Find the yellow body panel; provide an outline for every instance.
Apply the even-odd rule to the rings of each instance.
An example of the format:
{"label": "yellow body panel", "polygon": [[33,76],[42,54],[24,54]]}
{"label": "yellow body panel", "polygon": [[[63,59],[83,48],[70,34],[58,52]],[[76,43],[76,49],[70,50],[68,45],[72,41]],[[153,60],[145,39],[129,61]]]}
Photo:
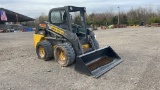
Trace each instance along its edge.
{"label": "yellow body panel", "polygon": [[34,39],[34,47],[36,47],[38,42],[40,42],[40,41],[45,39],[44,36],[45,35],[36,34],[35,33],[33,37]]}
{"label": "yellow body panel", "polygon": [[85,44],[83,45],[82,46],[83,49],[88,49],[89,48],[89,44]]}

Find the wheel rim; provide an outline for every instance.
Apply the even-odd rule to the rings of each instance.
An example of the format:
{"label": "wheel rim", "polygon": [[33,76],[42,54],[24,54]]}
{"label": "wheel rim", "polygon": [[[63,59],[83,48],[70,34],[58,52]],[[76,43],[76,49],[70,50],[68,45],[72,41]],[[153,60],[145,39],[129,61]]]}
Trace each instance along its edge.
{"label": "wheel rim", "polygon": [[66,62],[66,56],[64,50],[60,48],[57,48],[57,53],[58,59],[58,63],[63,64]]}
{"label": "wheel rim", "polygon": [[63,51],[61,51],[59,55],[60,60],[64,61],[66,58]]}
{"label": "wheel rim", "polygon": [[59,60],[64,61],[66,60],[66,58],[65,54],[63,50],[59,48],[58,50],[58,54]]}
{"label": "wheel rim", "polygon": [[39,54],[41,58],[44,58],[45,54],[45,51],[43,47],[41,46],[39,46]]}

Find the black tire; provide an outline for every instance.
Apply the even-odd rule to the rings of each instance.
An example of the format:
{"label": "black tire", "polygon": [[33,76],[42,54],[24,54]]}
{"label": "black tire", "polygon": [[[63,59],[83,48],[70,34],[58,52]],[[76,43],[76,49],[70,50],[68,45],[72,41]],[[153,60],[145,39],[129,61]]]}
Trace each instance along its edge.
{"label": "black tire", "polygon": [[97,40],[95,39],[93,39],[94,44],[96,49],[99,49],[99,44]]}
{"label": "black tire", "polygon": [[65,66],[64,67],[69,65],[73,63],[75,59],[75,53],[73,48],[70,44],[66,43],[64,43],[62,44],[56,45],[55,49],[54,50],[54,55],[55,61],[57,61],[61,66]]}
{"label": "black tire", "polygon": [[[36,52],[39,59],[42,59],[46,61],[51,60],[53,57],[53,49],[51,43],[50,43],[47,41],[41,41],[37,44],[36,48]],[[43,51],[39,50],[41,49],[45,49]]]}

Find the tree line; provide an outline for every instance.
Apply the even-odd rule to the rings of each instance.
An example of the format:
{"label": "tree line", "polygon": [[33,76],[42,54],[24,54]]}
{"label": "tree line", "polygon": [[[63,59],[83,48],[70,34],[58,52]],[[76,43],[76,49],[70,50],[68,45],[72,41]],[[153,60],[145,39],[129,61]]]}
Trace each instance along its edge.
{"label": "tree line", "polygon": [[108,25],[113,24],[118,24],[118,16],[119,18],[119,22],[120,24],[133,25],[151,24],[152,23],[160,23],[160,9],[156,11],[151,8],[146,8],[138,7],[140,8],[133,9],[133,8],[126,12],[120,12],[117,14],[111,12],[99,13],[94,13],[87,15],[87,24],[90,25],[90,24],[103,25],[110,24]]}
{"label": "tree line", "polygon": [[[86,21],[87,25],[92,25],[90,24],[97,25],[109,25],[114,24],[114,25],[118,24],[118,16],[119,18],[119,22],[120,24],[133,25],[139,25],[155,23],[160,23],[160,9],[154,10],[151,8],[144,8],[141,7],[137,8],[131,8],[129,11],[125,12],[121,11],[117,13],[118,14],[111,12],[113,11],[101,13],[96,13],[86,14]],[[40,23],[44,23],[43,22],[48,20],[48,16],[43,13],[41,14],[43,15],[41,15],[35,20],[36,24]],[[77,24],[81,24],[81,20],[80,16],[76,15],[75,17],[74,15],[73,22]]]}

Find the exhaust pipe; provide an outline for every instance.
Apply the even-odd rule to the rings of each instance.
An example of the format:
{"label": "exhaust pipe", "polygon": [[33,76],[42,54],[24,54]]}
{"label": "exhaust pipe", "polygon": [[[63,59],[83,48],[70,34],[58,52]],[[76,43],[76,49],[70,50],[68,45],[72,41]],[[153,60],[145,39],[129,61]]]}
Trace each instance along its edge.
{"label": "exhaust pipe", "polygon": [[83,54],[79,56],[77,56],[75,66],[75,70],[81,73],[83,73],[88,75],[92,75],[96,78],[100,77],[102,75],[106,72],[108,71],[117,65],[122,62],[122,60],[110,46],[107,46],[107,47],[99,49]]}

